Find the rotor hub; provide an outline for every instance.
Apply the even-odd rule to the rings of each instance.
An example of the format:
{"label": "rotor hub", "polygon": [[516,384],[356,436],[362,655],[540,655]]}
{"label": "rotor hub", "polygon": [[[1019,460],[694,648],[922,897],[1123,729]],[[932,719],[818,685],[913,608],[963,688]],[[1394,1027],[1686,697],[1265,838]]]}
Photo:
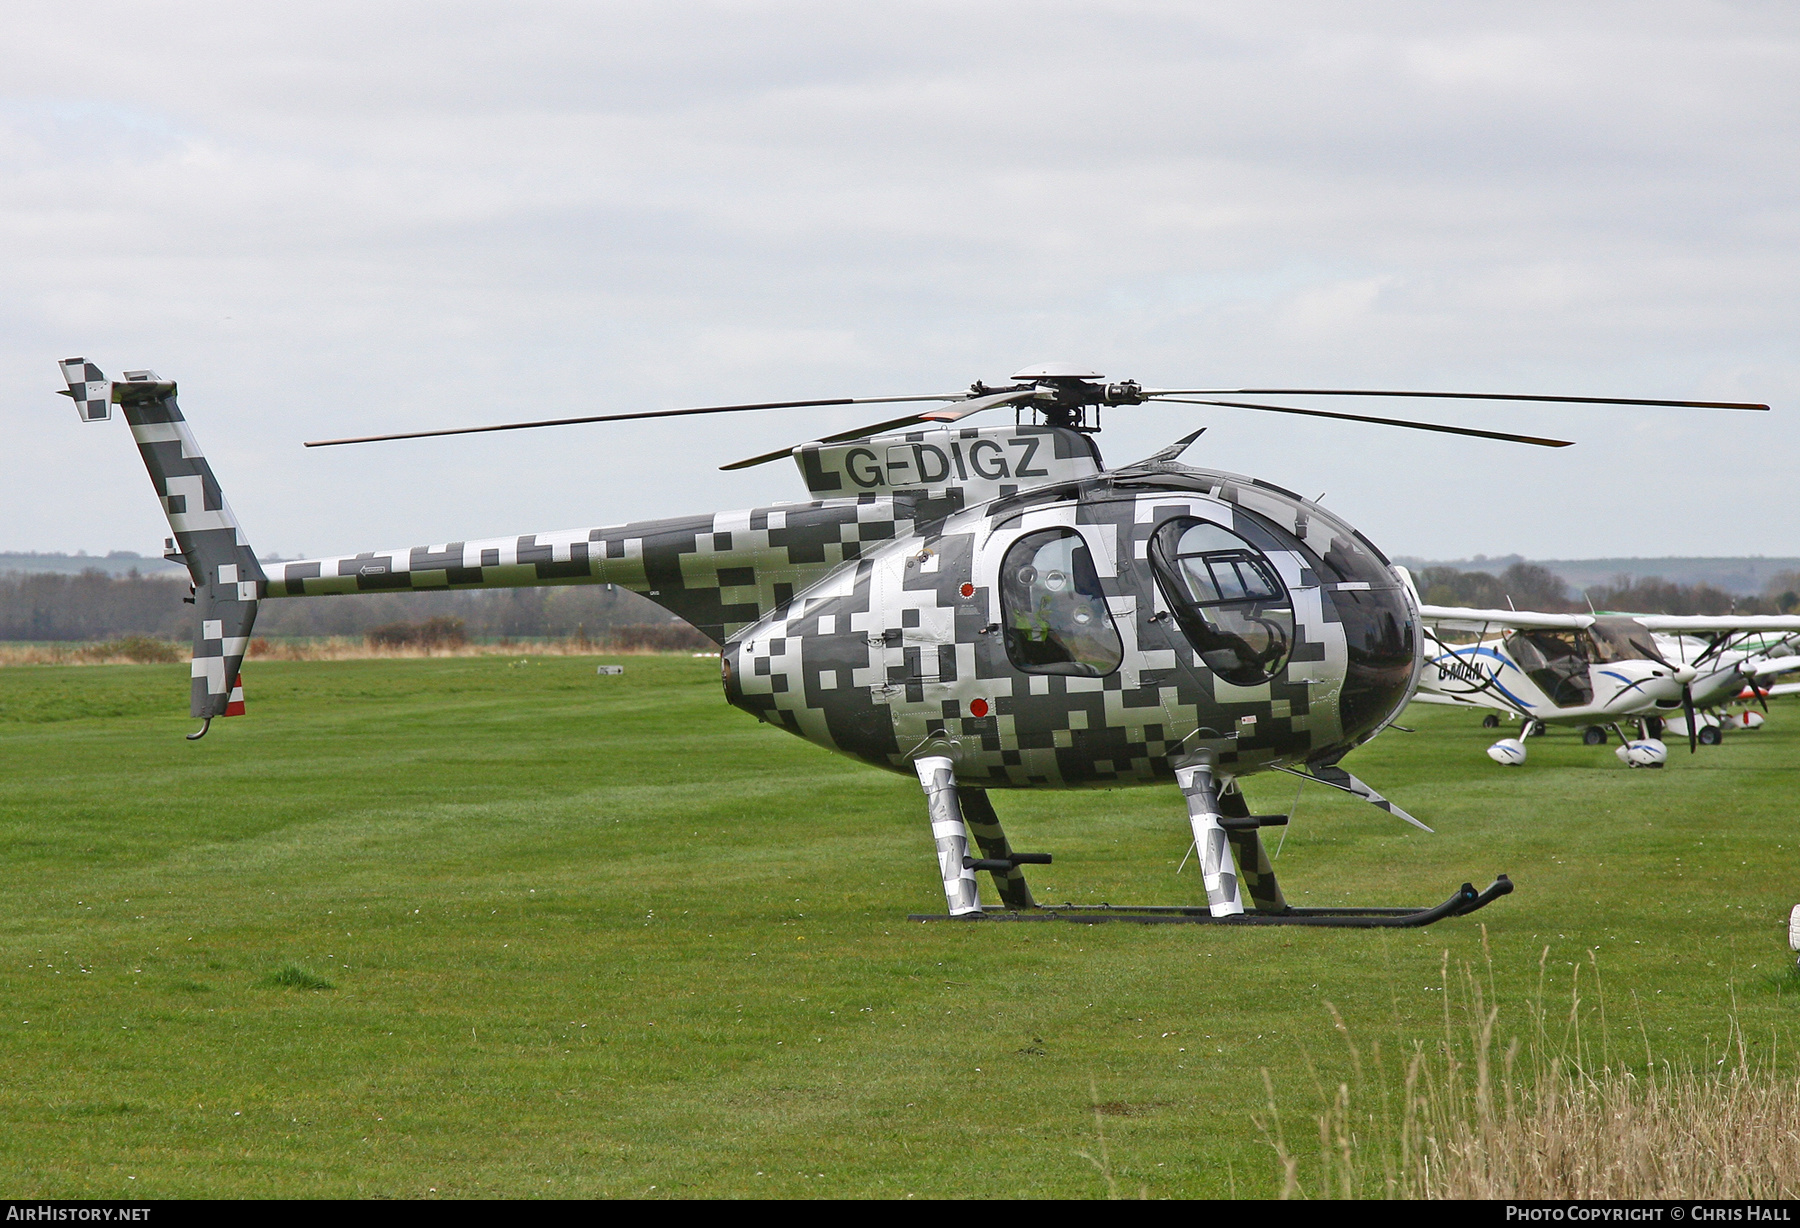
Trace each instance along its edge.
{"label": "rotor hub", "polygon": [[1107,383],[1101,373],[1070,363],[1048,363],[1018,371],[1012,378],[1018,383],[998,389],[977,381],[969,390],[973,396],[1029,390],[1032,396],[1019,402],[1020,407],[1035,410],[1046,425],[1085,431],[1099,431],[1100,425],[1097,411],[1089,421],[1088,409],[1102,406],[1143,404],[1148,398],[1137,381],[1129,380]]}

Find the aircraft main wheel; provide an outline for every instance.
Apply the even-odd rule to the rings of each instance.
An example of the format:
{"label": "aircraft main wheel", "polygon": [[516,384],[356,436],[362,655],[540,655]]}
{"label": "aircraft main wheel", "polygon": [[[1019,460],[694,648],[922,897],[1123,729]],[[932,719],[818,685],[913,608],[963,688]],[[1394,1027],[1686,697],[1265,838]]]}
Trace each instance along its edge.
{"label": "aircraft main wheel", "polygon": [[1584,744],[1590,746],[1604,745],[1608,740],[1607,731],[1601,726],[1589,726],[1584,730],[1583,737]]}
{"label": "aircraft main wheel", "polygon": [[1720,730],[1714,726],[1703,726],[1698,732],[1697,737],[1700,744],[1709,746],[1718,745],[1722,740]]}
{"label": "aircraft main wheel", "polygon": [[1494,728],[1498,727],[1500,723],[1499,715],[1492,713],[1485,715],[1482,721],[1483,728]]}

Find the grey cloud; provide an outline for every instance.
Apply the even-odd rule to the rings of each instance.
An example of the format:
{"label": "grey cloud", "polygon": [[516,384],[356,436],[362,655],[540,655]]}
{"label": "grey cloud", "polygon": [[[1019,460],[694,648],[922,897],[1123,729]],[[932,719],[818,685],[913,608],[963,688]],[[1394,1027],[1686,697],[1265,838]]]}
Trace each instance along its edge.
{"label": "grey cloud", "polygon": [[[716,463],[859,421],[848,411],[401,445],[376,455],[302,453],[298,440],[343,433],[750,398],[939,390],[1061,356],[1152,382],[1372,384],[1767,398],[1790,410],[1796,398],[1796,89],[1800,18],[1779,5],[682,4],[652,5],[319,5],[271,13],[241,6],[14,5],[0,61],[0,364],[6,421],[23,442],[8,475],[7,527],[16,548],[148,548],[164,532],[125,442],[79,426],[53,398],[54,360],[80,351],[115,369],[146,364],[182,380],[188,413],[258,547],[296,553],[549,528],[791,498],[800,486],[779,467],[719,476]],[[1579,438],[1558,455],[1239,415],[1116,415],[1102,442],[1121,461],[1209,420],[1205,459],[1329,498],[1391,551],[1423,554],[1791,553],[1795,519],[1774,499],[1752,515],[1696,514],[1746,491],[1780,490],[1800,435],[1783,414],[1744,419],[1449,405],[1431,415]]]}

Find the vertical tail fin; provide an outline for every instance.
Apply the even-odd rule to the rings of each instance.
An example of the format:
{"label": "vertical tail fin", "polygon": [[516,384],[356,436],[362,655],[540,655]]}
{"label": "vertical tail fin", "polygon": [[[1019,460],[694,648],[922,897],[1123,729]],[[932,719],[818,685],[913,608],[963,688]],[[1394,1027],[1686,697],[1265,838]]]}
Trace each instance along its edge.
{"label": "vertical tail fin", "polygon": [[84,422],[109,420],[111,415],[111,386],[98,367],[81,358],[63,360],[60,365],[68,389],[62,393],[75,401],[80,417]]}
{"label": "vertical tail fin", "polygon": [[97,420],[92,408],[98,388],[106,390],[99,402],[105,412],[118,403],[132,432],[175,537],[176,549],[193,582],[197,624],[192,669],[191,714],[202,719],[241,713],[243,702],[238,675],[267,579],[178,407],[175,382],[160,380],[153,371],[126,371],[124,381],[108,383],[97,367],[78,358],[61,364],[72,395],[82,407],[84,420]]}

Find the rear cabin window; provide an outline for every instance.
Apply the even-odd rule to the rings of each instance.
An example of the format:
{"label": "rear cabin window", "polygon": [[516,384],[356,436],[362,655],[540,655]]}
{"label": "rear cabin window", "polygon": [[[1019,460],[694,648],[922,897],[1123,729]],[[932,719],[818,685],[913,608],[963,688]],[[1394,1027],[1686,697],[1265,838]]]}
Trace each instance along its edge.
{"label": "rear cabin window", "polygon": [[1078,533],[1066,528],[1036,532],[1023,537],[1009,548],[1003,560],[1000,586],[1006,650],[1013,664],[1025,672],[1096,677],[1113,673],[1123,660],[1123,644],[1111,618],[1089,549]]}

